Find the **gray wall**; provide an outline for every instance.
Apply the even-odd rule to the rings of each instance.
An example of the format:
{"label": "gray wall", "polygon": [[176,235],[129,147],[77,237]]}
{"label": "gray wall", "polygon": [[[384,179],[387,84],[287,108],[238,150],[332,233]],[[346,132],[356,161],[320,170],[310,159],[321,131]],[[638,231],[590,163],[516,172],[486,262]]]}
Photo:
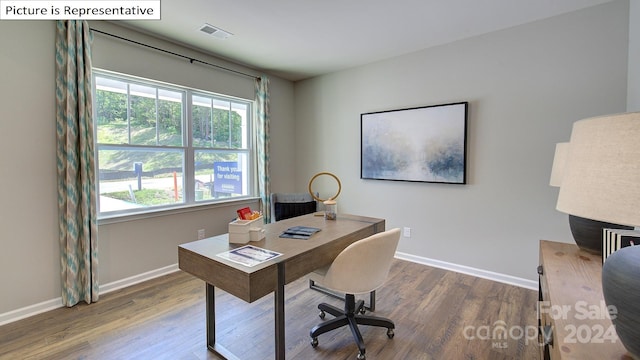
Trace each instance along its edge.
{"label": "gray wall", "polygon": [[[295,84],[271,76],[271,175],[274,191],[305,191],[310,177],[320,170],[333,171],[343,180],[343,191],[339,199],[339,210],[388,218],[388,226],[410,226],[413,230],[411,239],[403,238],[399,250],[415,255],[531,279],[537,262],[537,241],[542,238],[571,242],[565,216],[554,210],[557,190],[547,185],[555,143],[568,140],[572,122],[584,117],[624,111],[626,101],[628,1],[621,1],[424,51]],[[54,305],[60,296],[55,150],[54,21],[0,21],[0,67],[4,69],[0,89],[0,162],[4,168],[0,183],[0,197],[4,206],[0,220],[0,321]],[[363,112],[442,103],[452,101],[470,101],[469,146],[469,185],[461,186],[359,180],[359,115]],[[111,284],[176,264],[177,243],[194,240],[198,228],[205,228],[208,236],[223,232],[236,204],[197,208],[164,216],[100,222],[100,284]],[[241,95],[251,90],[247,80],[214,70],[202,69],[95,35],[94,60],[96,66],[143,76],[166,76],[167,82],[200,81],[203,88]],[[91,25],[181,52],[196,53],[102,22]],[[197,57],[225,63],[199,53]]]}
{"label": "gray wall", "polygon": [[634,0],[636,1],[630,1],[629,20],[629,45],[628,82],[627,107],[627,112],[633,112],[640,111],[640,1]]}
{"label": "gray wall", "polygon": [[[557,190],[548,185],[555,144],[569,139],[572,122],[582,118],[625,111],[627,83],[628,1],[618,1],[557,17],[504,30],[376,63],[296,83],[296,133],[301,141],[296,144],[299,187],[316,172],[326,170],[337,174],[342,182],[342,193],[338,199],[338,211],[362,213],[387,219],[387,227],[412,227],[412,238],[402,238],[398,251],[425,258],[535,280],[538,261],[538,240],[543,239],[572,242],[565,215],[555,210]],[[469,100],[468,147],[468,186],[364,180],[359,179],[360,153],[360,113],[446,103]]]}
{"label": "gray wall", "polygon": [[0,21],[0,67],[3,71],[0,85],[0,162],[3,171],[0,180],[0,198],[3,204],[0,219],[0,290],[0,314],[60,296],[60,261],[57,237],[57,212],[55,122],[55,62],[54,55],[55,23],[48,21]]}

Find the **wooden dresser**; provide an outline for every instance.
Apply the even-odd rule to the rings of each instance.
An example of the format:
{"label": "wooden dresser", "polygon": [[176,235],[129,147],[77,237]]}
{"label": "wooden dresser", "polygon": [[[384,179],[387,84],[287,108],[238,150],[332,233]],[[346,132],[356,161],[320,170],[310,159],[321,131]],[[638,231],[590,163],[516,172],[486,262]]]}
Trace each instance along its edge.
{"label": "wooden dresser", "polygon": [[539,293],[538,315],[540,328],[541,359],[612,360],[632,360],[615,332],[615,329],[608,315],[608,310],[603,298],[601,281],[602,257],[579,249],[577,245],[540,240]]}

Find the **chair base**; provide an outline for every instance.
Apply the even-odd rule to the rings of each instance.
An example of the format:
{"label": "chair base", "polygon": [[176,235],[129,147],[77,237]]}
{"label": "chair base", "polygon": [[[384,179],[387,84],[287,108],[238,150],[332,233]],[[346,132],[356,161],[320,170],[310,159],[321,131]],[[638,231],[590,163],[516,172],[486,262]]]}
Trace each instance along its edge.
{"label": "chair base", "polygon": [[317,337],[322,334],[344,326],[349,326],[359,350],[358,359],[365,359],[365,345],[361,334],[357,325],[363,325],[381,327],[387,328],[387,336],[393,339],[395,324],[390,320],[385,318],[366,315],[362,315],[361,312],[364,306],[364,301],[360,300],[356,302],[353,294],[347,294],[345,297],[345,309],[341,310],[333,305],[322,303],[317,307],[321,312],[319,317],[324,318],[325,312],[336,317],[316,326],[310,331],[311,343],[314,348],[318,345]]}
{"label": "chair base", "polygon": [[[344,300],[346,295],[333,291],[322,286],[317,284],[314,280],[309,279],[309,288],[313,290],[317,291],[336,298]],[[365,304],[363,308],[374,313],[375,309],[375,295],[376,291],[374,290],[369,293],[369,305]]]}

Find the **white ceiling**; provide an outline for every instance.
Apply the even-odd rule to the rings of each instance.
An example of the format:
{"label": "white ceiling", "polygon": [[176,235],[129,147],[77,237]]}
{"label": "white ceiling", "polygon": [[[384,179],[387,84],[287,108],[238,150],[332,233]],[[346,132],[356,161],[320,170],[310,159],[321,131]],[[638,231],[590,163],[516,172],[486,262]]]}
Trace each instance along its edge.
{"label": "white ceiling", "polygon": [[[126,21],[127,25],[191,47],[294,81],[369,63],[490,32],[612,1],[608,0],[270,0],[161,0],[161,21]],[[198,30],[205,22],[234,34],[229,38],[221,41]]]}

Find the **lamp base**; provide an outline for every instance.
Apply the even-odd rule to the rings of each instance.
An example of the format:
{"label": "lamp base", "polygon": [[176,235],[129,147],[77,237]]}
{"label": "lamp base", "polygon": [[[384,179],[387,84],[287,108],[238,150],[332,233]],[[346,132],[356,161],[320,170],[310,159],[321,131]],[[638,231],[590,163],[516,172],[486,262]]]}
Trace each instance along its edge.
{"label": "lamp base", "polygon": [[632,230],[634,227],[598,221],[571,215],[569,215],[569,226],[574,239],[579,248],[595,254],[602,255],[602,229],[605,228],[621,229]]}

